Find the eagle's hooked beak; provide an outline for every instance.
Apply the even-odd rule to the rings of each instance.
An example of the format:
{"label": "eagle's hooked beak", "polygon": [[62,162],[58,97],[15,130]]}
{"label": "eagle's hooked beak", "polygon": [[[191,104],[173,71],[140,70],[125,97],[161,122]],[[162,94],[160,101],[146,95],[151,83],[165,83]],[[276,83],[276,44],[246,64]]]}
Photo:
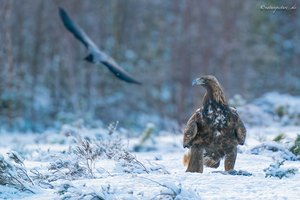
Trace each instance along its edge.
{"label": "eagle's hooked beak", "polygon": [[194,79],[192,83],[192,86],[196,85],[200,85],[204,84],[204,80],[201,78],[196,78],[198,79]]}

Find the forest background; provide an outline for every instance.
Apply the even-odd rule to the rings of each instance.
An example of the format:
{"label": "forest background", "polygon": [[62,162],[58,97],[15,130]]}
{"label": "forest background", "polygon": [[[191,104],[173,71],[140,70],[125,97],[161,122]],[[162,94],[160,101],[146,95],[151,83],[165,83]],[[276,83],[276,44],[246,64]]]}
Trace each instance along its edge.
{"label": "forest background", "polygon": [[[158,129],[176,129],[186,122],[191,113],[200,105],[205,90],[191,85],[193,79],[205,74],[215,75],[222,85],[228,98],[241,98],[249,101],[271,91],[296,95],[300,94],[300,21],[299,8],[292,9],[299,1],[287,1],[185,0],[164,1],[160,0],[125,0],[53,1],[31,0],[24,1],[10,0],[0,0],[0,16],[1,20],[0,31],[0,118],[1,130],[10,131],[30,131],[41,132],[50,128],[59,129],[61,125],[82,119],[86,126],[94,127],[118,120],[123,128],[139,130],[144,128],[148,122],[154,123]],[[64,7],[70,15],[100,47],[117,60],[120,65],[137,79],[143,82],[143,86],[128,84],[118,80],[103,66],[94,66],[83,60],[87,50],[63,27],[58,14],[58,7]],[[288,6],[288,10],[267,10],[267,5]]]}

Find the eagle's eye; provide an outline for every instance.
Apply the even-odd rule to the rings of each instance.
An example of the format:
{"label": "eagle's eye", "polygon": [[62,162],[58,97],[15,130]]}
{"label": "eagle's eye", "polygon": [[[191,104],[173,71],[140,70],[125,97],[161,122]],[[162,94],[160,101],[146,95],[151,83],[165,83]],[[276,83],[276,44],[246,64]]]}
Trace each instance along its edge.
{"label": "eagle's eye", "polygon": [[208,79],[203,78],[202,81],[203,85],[207,84],[208,83]]}

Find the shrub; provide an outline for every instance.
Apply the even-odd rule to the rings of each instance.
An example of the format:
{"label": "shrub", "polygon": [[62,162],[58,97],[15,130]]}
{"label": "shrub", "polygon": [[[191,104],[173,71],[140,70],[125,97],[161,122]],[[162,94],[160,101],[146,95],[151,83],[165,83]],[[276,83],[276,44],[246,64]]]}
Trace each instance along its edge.
{"label": "shrub", "polygon": [[296,155],[300,155],[300,135],[298,134],[293,146],[290,148],[290,151]]}
{"label": "shrub", "polygon": [[281,166],[284,164],[285,160],[280,160],[282,161],[276,161],[276,162],[271,164],[268,168],[264,169],[265,174],[266,173],[265,177],[276,177],[280,179],[282,179],[284,177],[290,177],[294,175],[295,175],[298,170],[299,169],[293,168],[282,168]]}
{"label": "shrub", "polygon": [[7,161],[0,153],[0,185],[4,185],[16,188],[17,189],[23,191],[29,191],[33,193],[35,192],[33,190],[34,184],[32,180],[29,176],[27,171],[24,165],[23,160],[16,152],[11,152],[9,153],[8,154],[9,158]]}

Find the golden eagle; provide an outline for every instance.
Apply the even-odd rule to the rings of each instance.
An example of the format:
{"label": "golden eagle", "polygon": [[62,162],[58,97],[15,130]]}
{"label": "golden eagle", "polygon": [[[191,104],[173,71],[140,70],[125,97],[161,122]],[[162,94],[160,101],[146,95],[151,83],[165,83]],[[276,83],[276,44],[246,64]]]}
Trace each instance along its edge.
{"label": "golden eagle", "polygon": [[219,167],[221,158],[225,157],[225,171],[233,170],[237,154],[237,144],[243,145],[246,137],[246,129],[235,108],[229,107],[221,86],[216,78],[210,75],[206,75],[196,79],[193,81],[193,85],[201,85],[206,89],[206,93],[203,98],[202,107],[197,110],[190,118],[187,123],[186,127],[184,131],[183,144],[183,148],[189,148],[189,153],[184,158],[184,164],[188,165],[186,172],[203,172],[203,165],[215,168]]}

